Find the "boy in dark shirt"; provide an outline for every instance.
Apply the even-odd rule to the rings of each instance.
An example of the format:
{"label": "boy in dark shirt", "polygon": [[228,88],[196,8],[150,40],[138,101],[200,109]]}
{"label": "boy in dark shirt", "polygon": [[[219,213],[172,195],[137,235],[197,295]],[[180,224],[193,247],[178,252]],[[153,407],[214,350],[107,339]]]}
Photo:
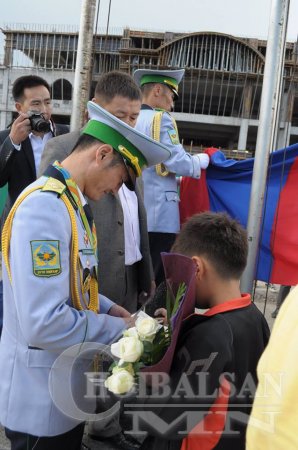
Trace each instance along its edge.
{"label": "boy in dark shirt", "polygon": [[[181,329],[167,386],[163,386],[159,393],[143,399],[145,404],[141,410],[130,407],[129,414],[134,418],[132,432],[137,432],[140,428],[148,432],[141,448],[151,450],[207,450],[211,449],[224,450],[241,450],[245,448],[245,432],[257,382],[256,369],[258,361],[269,339],[269,329],[265,318],[251,301],[250,294],[241,294],[239,279],[246,265],[247,253],[247,234],[240,224],[225,214],[206,212],[192,217],[183,227],[171,251],[190,257],[195,265],[196,289],[196,304],[198,308],[209,309],[203,314],[193,314],[185,320]],[[140,395],[138,401],[142,402]]]}

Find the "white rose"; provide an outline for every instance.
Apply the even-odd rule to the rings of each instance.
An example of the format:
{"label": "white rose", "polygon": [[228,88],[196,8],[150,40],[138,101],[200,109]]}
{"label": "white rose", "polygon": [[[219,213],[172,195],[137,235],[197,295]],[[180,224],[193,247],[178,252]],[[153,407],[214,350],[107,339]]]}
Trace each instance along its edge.
{"label": "white rose", "polygon": [[153,341],[156,334],[156,333],[160,327],[160,324],[153,318],[149,316],[144,318],[143,317],[139,317],[136,321],[136,328],[139,335],[142,340],[147,340],[152,342]]}
{"label": "white rose", "polygon": [[105,380],[105,387],[110,391],[116,394],[122,394],[126,393],[132,389],[134,384],[134,378],[129,372],[124,369],[120,369],[122,370],[117,371]]}
{"label": "white rose", "polygon": [[119,358],[123,361],[128,362],[134,362],[138,361],[143,352],[143,345],[141,341],[137,337],[133,336],[123,337],[117,342],[111,345],[111,351],[113,355]]}
{"label": "white rose", "polygon": [[122,367],[118,365],[114,366],[112,370],[113,375],[114,374],[124,370],[128,372],[129,372],[133,377],[135,373],[133,367],[131,363],[124,363]]}
{"label": "white rose", "polygon": [[133,327],[129,328],[123,331],[123,336],[125,337],[129,337],[134,336],[138,338],[138,333],[136,327]]}

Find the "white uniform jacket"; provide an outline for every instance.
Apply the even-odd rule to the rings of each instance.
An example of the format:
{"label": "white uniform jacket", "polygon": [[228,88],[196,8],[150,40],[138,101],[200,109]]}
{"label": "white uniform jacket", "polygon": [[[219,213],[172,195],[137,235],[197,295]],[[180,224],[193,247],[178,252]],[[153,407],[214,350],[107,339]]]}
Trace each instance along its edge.
{"label": "white uniform jacket", "polygon": [[[70,216],[63,201],[53,192],[42,192],[38,190],[30,194],[20,205],[15,214],[13,222],[9,256],[12,279],[10,283],[5,265],[3,263],[4,301],[4,321],[0,347],[1,380],[0,385],[0,421],[2,425],[12,430],[39,436],[52,436],[64,433],[76,426],[79,421],[62,413],[54,404],[49,391],[49,377],[51,367],[58,356],[67,348],[85,342],[96,342],[107,344],[119,336],[125,327],[124,319],[113,317],[107,314],[114,302],[100,295],[100,315],[88,310],[78,310],[72,307],[70,289],[70,261],[71,229]],[[40,248],[39,241],[51,246],[59,257],[55,261],[56,276],[38,276],[38,271],[34,262],[34,249]],[[86,245],[86,235],[78,213],[76,213],[76,222],[78,230],[81,266],[78,271],[78,276],[82,275],[84,271],[97,265],[90,244]],[[44,184],[46,177],[41,177],[25,189]],[[48,253],[43,252],[44,260],[49,258]],[[72,375],[75,384],[76,371]]]}
{"label": "white uniform jacket", "polygon": [[[186,152],[180,143],[173,123],[173,119],[169,113],[164,112],[161,123],[160,142],[165,145],[171,152],[171,156],[164,164],[165,168],[170,172],[167,176],[161,176],[156,173],[155,166],[144,170],[142,176],[144,184],[144,201],[147,214],[148,232],[174,233],[178,233],[180,229],[179,206],[179,200],[176,176],[187,176],[195,178],[199,178],[201,172],[199,159]],[[152,138],[152,123],[154,115],[157,111],[145,106],[143,106],[137,121],[136,129]]]}

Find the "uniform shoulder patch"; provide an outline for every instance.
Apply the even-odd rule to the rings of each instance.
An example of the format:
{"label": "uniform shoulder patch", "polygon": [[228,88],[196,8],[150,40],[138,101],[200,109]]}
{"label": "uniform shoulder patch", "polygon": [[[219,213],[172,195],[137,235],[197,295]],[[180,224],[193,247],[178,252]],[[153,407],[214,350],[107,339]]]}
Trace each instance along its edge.
{"label": "uniform shoulder patch", "polygon": [[174,129],[170,129],[172,130],[168,130],[168,133],[170,138],[173,145],[178,145],[179,143],[179,137],[177,131]]}
{"label": "uniform shoulder patch", "polygon": [[62,272],[61,266],[60,255],[60,250],[59,241],[47,240],[36,240],[30,241],[33,265],[33,272],[35,276],[40,277],[50,277],[58,275]]}
{"label": "uniform shoulder patch", "polygon": [[42,191],[50,191],[58,193],[60,195],[66,190],[66,186],[63,183],[56,179],[51,177],[48,178],[48,179],[41,190]]}

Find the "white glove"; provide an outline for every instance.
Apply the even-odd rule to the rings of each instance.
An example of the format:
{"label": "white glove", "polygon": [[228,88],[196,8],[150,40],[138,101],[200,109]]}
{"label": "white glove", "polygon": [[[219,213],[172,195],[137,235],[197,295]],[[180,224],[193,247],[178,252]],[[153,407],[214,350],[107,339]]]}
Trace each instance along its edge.
{"label": "white glove", "polygon": [[208,155],[209,154],[203,153],[198,153],[200,154],[195,155],[199,160],[200,161],[200,165],[201,169],[206,169],[208,167],[210,159]]}

